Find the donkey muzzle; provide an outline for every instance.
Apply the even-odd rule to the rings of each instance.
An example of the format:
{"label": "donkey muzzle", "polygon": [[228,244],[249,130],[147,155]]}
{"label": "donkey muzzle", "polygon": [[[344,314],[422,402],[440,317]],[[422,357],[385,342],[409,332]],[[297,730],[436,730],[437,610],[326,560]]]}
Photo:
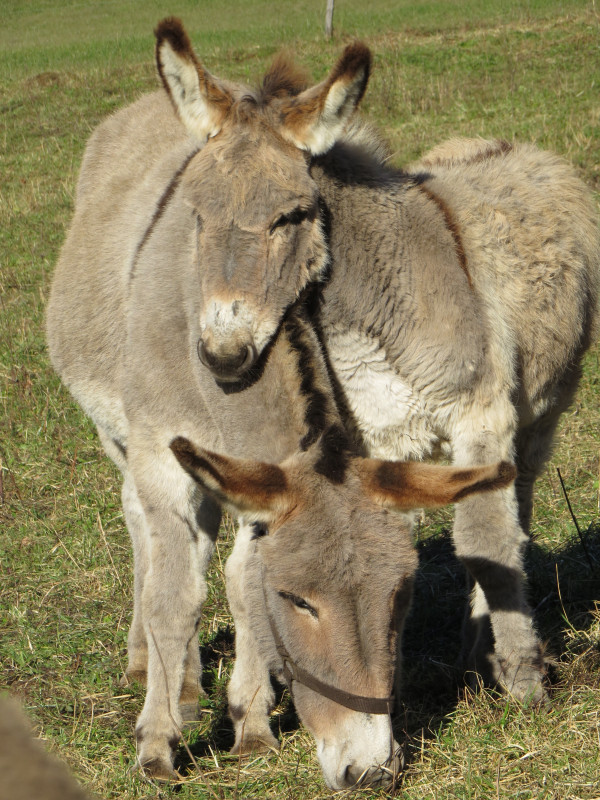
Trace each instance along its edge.
{"label": "donkey muzzle", "polygon": [[257,351],[253,342],[242,344],[229,349],[223,348],[209,348],[202,337],[198,340],[197,347],[198,356],[201,362],[214,376],[219,382],[232,382],[237,381],[246,374],[255,363],[258,357]]}
{"label": "donkey muzzle", "polygon": [[339,789],[345,789],[386,788],[395,784],[402,770],[402,759],[395,753],[385,764],[379,767],[374,767],[362,769],[354,764],[348,765],[338,779],[338,785]]}

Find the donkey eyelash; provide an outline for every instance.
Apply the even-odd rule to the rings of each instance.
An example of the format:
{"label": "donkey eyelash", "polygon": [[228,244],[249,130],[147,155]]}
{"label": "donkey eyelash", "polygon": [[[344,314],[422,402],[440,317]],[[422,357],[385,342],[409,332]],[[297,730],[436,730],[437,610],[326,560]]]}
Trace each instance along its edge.
{"label": "donkey eyelash", "polygon": [[280,590],[279,595],[284,599],[288,600],[301,610],[308,611],[314,618],[318,618],[318,611],[309,604],[302,598],[287,592],[281,591]]}
{"label": "donkey eyelash", "polygon": [[277,230],[287,225],[298,225],[304,221],[314,216],[314,209],[297,208],[286,214],[281,215],[270,227],[270,234],[273,234]]}

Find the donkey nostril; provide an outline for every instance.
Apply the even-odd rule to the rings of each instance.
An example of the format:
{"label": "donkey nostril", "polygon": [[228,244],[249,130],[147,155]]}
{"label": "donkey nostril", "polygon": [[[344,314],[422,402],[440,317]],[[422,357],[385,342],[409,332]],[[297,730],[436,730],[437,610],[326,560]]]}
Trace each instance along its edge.
{"label": "donkey nostril", "polygon": [[209,352],[206,347],[204,342],[201,338],[198,340],[197,347],[198,357],[203,365],[210,369],[213,367],[216,361],[214,355]]}
{"label": "donkey nostril", "polygon": [[356,781],[353,776],[352,768],[351,766],[347,766],[344,772],[343,777],[343,787],[350,787],[355,785]]}
{"label": "donkey nostril", "polygon": [[386,786],[394,781],[396,771],[389,768],[374,767],[363,769],[354,765],[348,765],[345,770],[343,778],[344,788],[356,787],[367,788],[365,787]]}
{"label": "donkey nostril", "polygon": [[246,346],[246,350],[243,361],[240,368],[241,372],[243,372],[250,368],[253,365],[257,358],[257,352],[254,344],[250,344]]}
{"label": "donkey nostril", "polygon": [[348,765],[345,770],[344,775],[344,783],[346,787],[354,787],[360,782],[362,786],[362,778],[366,771],[365,770],[361,770],[353,765]]}

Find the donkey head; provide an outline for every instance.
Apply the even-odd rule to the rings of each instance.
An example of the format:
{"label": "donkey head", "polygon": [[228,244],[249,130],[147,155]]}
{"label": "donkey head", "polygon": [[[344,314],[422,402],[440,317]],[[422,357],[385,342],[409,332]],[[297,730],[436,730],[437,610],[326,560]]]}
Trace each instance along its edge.
{"label": "donkey head", "polygon": [[203,488],[236,514],[255,522],[255,533],[248,545],[242,580],[244,596],[253,612],[253,633],[269,669],[289,680],[299,718],[316,738],[318,755],[327,784],[336,791],[358,784],[390,784],[400,767],[389,714],[399,638],[409,607],[417,559],[411,538],[411,517],[391,512],[452,503],[472,493],[506,486],[514,477],[514,469],[508,464],[462,469],[415,463],[388,462],[352,457],[347,460],[342,475],[336,470],[334,480],[322,472],[323,457],[319,444],[276,465],[229,458],[194,447],[189,441],[179,437],[170,446],[182,465]]}
{"label": "donkey head", "polygon": [[309,173],[309,157],[330,150],[364,93],[370,69],[370,51],[360,43],[348,46],[326,81],[307,89],[304,77],[282,57],[275,61],[257,92],[216,79],[199,63],[180,21],[167,18],[156,28],[156,56],[160,76],[178,115],[192,137],[202,146],[185,171],[181,188],[196,217],[196,258],[202,298],[198,321],[200,333],[198,352],[200,359],[222,381],[239,379],[252,365],[278,327],[284,312],[308,283],[322,277],[329,260],[319,209],[319,193]]}

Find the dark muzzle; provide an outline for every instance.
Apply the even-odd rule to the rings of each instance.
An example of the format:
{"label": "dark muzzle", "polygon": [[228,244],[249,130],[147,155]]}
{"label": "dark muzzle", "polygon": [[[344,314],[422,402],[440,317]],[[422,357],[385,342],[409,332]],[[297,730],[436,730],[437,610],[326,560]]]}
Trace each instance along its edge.
{"label": "dark muzzle", "polygon": [[256,349],[253,343],[243,345],[231,352],[214,352],[207,348],[201,337],[197,344],[197,350],[200,361],[214,375],[217,380],[224,382],[231,382],[239,380],[254,364],[258,356]]}

